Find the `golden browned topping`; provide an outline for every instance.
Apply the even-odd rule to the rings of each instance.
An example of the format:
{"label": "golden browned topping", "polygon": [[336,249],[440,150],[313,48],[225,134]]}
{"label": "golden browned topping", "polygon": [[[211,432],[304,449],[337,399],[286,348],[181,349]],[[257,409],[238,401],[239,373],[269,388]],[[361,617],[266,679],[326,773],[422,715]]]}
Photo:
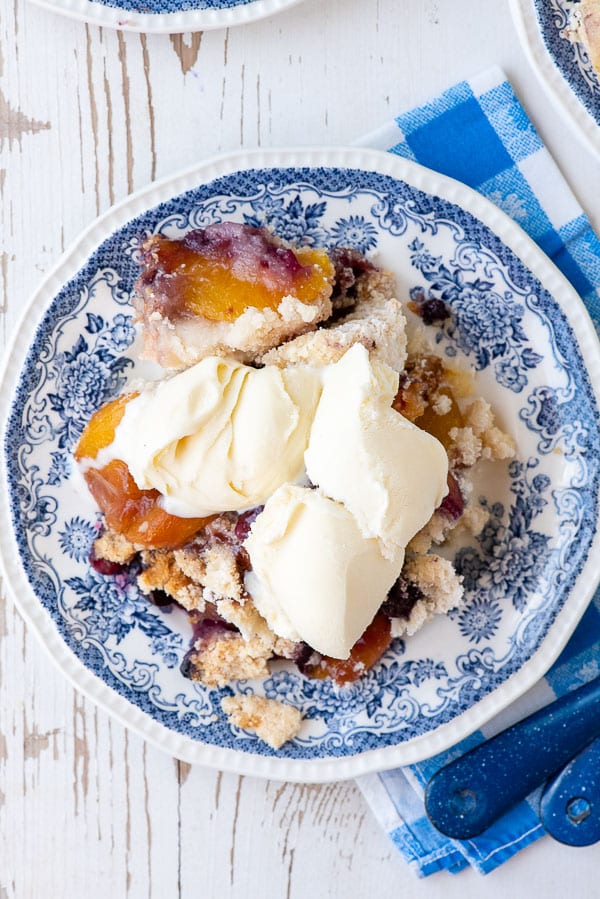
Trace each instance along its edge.
{"label": "golden browned topping", "polygon": [[251,599],[247,598],[243,605],[230,599],[223,599],[217,602],[217,610],[219,614],[225,621],[234,625],[240,632],[246,641],[254,639],[264,646],[265,651],[273,651],[275,646],[278,641],[276,636],[270,629],[265,620],[259,613]]}
{"label": "golden browned topping", "polygon": [[137,583],[143,593],[149,594],[156,590],[162,591],[172,597],[189,611],[194,610],[203,611],[205,606],[204,593],[203,587],[200,582],[195,581],[184,573],[178,564],[174,553],[169,550],[150,550],[141,553],[141,559],[144,569],[138,576]]}
{"label": "golden browned topping", "polygon": [[226,696],[221,701],[222,708],[234,725],[253,732],[274,749],[278,749],[286,742],[294,737],[299,731],[302,720],[301,713],[293,707],[278,701],[254,695]]}
{"label": "golden browned topping", "polygon": [[119,564],[126,564],[132,560],[137,552],[136,546],[126,539],[122,534],[110,529],[106,529],[94,542],[94,552],[98,559],[102,559]]}
{"label": "golden browned topping", "polygon": [[197,641],[196,650],[190,653],[191,677],[209,686],[223,686],[232,681],[266,677],[269,672],[266,660],[271,657],[270,651],[265,649],[261,641],[256,639],[246,641],[241,634],[229,631],[205,641]]}
{"label": "golden browned topping", "polygon": [[223,543],[213,543],[201,549],[190,547],[175,551],[174,555],[176,563],[187,576],[195,581],[203,584],[204,588],[215,597],[228,597],[239,602],[243,598],[244,592],[235,552],[231,546]]}
{"label": "golden browned topping", "polygon": [[392,631],[393,636],[412,635],[436,614],[443,614],[460,605],[463,596],[462,577],[457,574],[451,562],[437,555],[428,554],[410,556],[404,566],[403,575],[408,581],[416,585],[422,596],[416,601],[407,618],[393,619]]}

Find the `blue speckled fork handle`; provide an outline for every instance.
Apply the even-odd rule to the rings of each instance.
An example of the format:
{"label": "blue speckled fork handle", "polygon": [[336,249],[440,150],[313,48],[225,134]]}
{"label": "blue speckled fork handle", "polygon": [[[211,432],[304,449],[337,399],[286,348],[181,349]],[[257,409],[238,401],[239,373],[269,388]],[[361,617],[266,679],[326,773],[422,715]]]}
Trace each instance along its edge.
{"label": "blue speckled fork handle", "polygon": [[575,846],[583,846],[590,845],[600,840],[600,739],[596,739],[578,755],[561,771],[548,782],[540,801],[540,817],[547,831],[558,841]]}
{"label": "blue speckled fork handle", "polygon": [[496,736],[438,771],[429,782],[425,796],[427,814],[435,827],[447,836],[458,839],[468,839],[481,833],[505,812],[547,779],[600,734],[600,677],[565,696]]}

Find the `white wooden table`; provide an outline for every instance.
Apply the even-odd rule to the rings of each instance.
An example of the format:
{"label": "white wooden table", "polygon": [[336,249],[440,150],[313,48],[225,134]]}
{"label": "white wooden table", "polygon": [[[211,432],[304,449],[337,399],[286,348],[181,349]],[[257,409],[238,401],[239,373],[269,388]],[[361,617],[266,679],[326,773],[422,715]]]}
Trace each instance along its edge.
{"label": "white wooden table", "polygon": [[[136,188],[213,154],[243,147],[347,144],[409,106],[494,63],[501,64],[597,229],[600,225],[600,165],[581,149],[549,106],[519,48],[504,0],[309,0],[279,16],[243,28],[177,37],[121,34],[53,16],[19,0],[0,0],[0,347],[4,345],[31,290],[64,249],[95,216]],[[472,872],[417,882],[396,855],[352,782],[318,786],[281,785],[187,766],[144,744],[75,693],[55,670],[11,606],[0,600],[0,899],[134,897],[320,897],[477,896],[557,896],[597,897],[599,847],[572,851],[545,839],[485,880]]]}

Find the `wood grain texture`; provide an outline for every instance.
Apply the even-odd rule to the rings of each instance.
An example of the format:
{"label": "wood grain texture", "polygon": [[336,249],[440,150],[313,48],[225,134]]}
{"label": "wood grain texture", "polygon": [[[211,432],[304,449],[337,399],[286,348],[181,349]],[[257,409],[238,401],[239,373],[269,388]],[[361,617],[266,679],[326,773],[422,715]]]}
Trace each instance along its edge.
{"label": "wood grain texture", "polygon": [[[241,28],[174,37],[123,34],[56,17],[19,0],[0,0],[0,347],[5,349],[28,295],[83,228],[108,207],[149,182],[217,153],[259,146],[346,145],[406,107],[491,64],[501,62],[597,228],[600,224],[600,166],[574,145],[540,93],[517,45],[504,1],[481,0],[308,0],[280,16]],[[481,886],[475,873],[418,884],[378,827],[353,782],[316,786],[282,785],[188,766],[149,747],[82,698],[59,676],[13,608],[0,597],[0,899],[134,897],[302,897],[416,896],[480,896]],[[567,885],[581,896],[592,896],[595,850],[578,851],[576,869],[569,850],[546,844],[532,847],[486,883],[485,896],[528,895],[534,882],[539,895],[555,895]]]}

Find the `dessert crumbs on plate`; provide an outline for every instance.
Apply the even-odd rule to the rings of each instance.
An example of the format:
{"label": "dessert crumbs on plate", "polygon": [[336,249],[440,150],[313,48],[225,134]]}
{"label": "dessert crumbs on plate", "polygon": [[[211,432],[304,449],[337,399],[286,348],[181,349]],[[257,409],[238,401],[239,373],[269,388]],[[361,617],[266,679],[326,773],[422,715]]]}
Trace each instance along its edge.
{"label": "dessert crumbs on plate", "polygon": [[222,687],[233,681],[257,678],[265,678],[269,673],[267,659],[272,655],[261,639],[254,637],[247,641],[240,633],[226,631],[206,640],[202,639],[196,642],[196,653],[193,649],[190,654],[193,667],[192,680],[198,680],[207,685]]}
{"label": "dessert crumbs on plate", "polygon": [[141,554],[141,560],[144,568],[137,578],[137,582],[140,589],[144,594],[150,594],[156,590],[163,591],[171,596],[187,610],[203,611],[205,607],[204,589],[198,581],[194,580],[185,573],[177,556],[177,551],[163,550],[144,550]]}
{"label": "dessert crumbs on plate", "polygon": [[261,739],[274,749],[278,749],[286,742],[296,736],[300,729],[302,718],[300,711],[293,707],[279,701],[255,695],[225,696],[221,701],[221,706],[232,724],[255,733]]}
{"label": "dessert crumbs on plate", "polygon": [[105,529],[95,541],[94,546],[95,553],[97,557],[106,559],[117,564],[126,564],[132,561],[138,551],[137,547],[124,537],[126,536],[109,529]]}
{"label": "dessert crumbs on plate", "polygon": [[374,271],[365,273],[360,280],[354,307],[333,325],[314,330],[280,344],[271,349],[260,358],[261,363],[283,366],[308,364],[315,365],[328,365],[336,363],[349,348],[360,342],[373,357],[380,359],[397,371],[402,371],[406,360],[405,318],[402,305],[394,296],[394,285],[391,274],[385,272]]}
{"label": "dessert crumbs on plate", "polygon": [[[405,562],[397,582],[403,581],[409,603],[391,617],[391,636],[411,635],[436,614],[446,612],[462,603],[462,580],[450,562],[430,550],[444,543],[457,524],[477,535],[486,524],[487,510],[466,504],[471,490],[470,470],[480,459],[501,460],[515,456],[515,442],[497,426],[490,404],[474,394],[474,373],[447,366],[447,360],[432,350],[431,333],[414,303],[405,317],[404,305],[395,298],[396,284],[392,274],[377,268],[354,251],[340,250],[343,259],[336,261],[337,278],[342,270],[342,282],[329,283],[308,308],[295,297],[284,296],[276,309],[248,309],[232,322],[203,320],[194,323],[192,336],[187,319],[168,321],[156,309],[141,313],[139,302],[135,305],[145,325],[145,354],[167,366],[186,367],[207,353],[232,356],[260,366],[335,365],[355,344],[361,344],[374,359],[401,373],[398,393],[392,407],[413,422],[428,412],[434,437],[438,427],[450,462],[450,478],[459,497],[439,507],[406,547]],[[190,540],[176,548],[143,549],[108,528],[96,539],[93,552],[99,559],[126,565],[137,557],[143,569],[135,574],[143,594],[164,593],[187,611],[195,633],[185,664],[186,677],[219,688],[237,680],[267,677],[270,659],[291,659],[304,671],[303,661],[314,652],[307,644],[279,636],[270,627],[245,588],[245,576],[251,564],[244,542],[261,506],[241,513],[225,512],[215,515]],[[296,709],[259,696],[227,697],[222,706],[237,725],[250,729],[276,749],[295,734],[301,719]],[[137,299],[150,296],[155,287],[140,278]],[[358,673],[366,669],[361,660],[350,659]],[[445,306],[439,314],[451,315]]]}
{"label": "dessert crumbs on plate", "polygon": [[451,562],[435,554],[416,554],[409,557],[403,569],[403,574],[408,580],[417,585],[422,595],[416,602],[407,618],[392,618],[392,633],[394,637],[406,635],[411,636],[436,614],[443,614],[460,605],[462,594],[462,577],[457,574]]}
{"label": "dessert crumbs on plate", "polygon": [[451,441],[448,451],[449,458],[451,465],[467,468],[473,467],[479,459],[485,459],[500,461],[513,458],[517,449],[513,438],[496,426],[494,415],[489,404],[482,398],[477,398],[464,411],[465,426],[452,428],[449,433]]}

